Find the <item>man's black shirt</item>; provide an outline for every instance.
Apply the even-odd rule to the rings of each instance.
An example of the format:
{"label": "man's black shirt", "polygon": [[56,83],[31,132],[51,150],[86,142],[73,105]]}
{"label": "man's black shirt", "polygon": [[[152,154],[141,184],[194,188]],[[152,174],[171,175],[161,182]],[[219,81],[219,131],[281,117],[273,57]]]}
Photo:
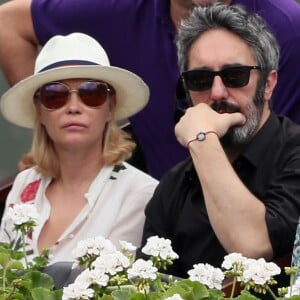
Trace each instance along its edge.
{"label": "man's black shirt", "polygon": [[[245,186],[259,199],[266,205],[266,222],[275,258],[292,251],[293,243],[300,212],[300,126],[295,124],[285,117],[278,117],[272,113],[267,121],[235,161],[233,167]],[[190,158],[176,166],[163,177],[145,211],[146,217],[142,245],[145,245],[146,239],[151,236],[156,235],[170,239],[174,250],[179,256],[167,272],[180,277],[187,277],[187,271],[193,268],[193,264],[200,263],[208,263],[216,267],[220,267],[226,252],[218,240],[210,224],[204,201],[200,183],[193,165],[192,159]],[[140,249],[136,255],[141,256]]]}

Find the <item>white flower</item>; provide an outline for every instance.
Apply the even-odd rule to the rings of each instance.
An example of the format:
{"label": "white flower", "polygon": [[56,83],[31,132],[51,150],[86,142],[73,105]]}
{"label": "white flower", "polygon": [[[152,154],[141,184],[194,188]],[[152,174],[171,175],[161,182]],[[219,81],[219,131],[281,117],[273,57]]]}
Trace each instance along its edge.
{"label": "white flower", "polygon": [[197,281],[209,287],[210,288],[214,288],[220,290],[222,289],[222,282],[224,278],[224,275],[220,268],[215,268],[209,264],[205,264],[199,263],[200,264],[196,264],[193,266],[194,268],[188,271],[190,281]]}
{"label": "white flower", "polygon": [[178,294],[176,293],[170,297],[165,298],[165,300],[183,300],[183,298]]}
{"label": "white flower", "polygon": [[75,283],[80,283],[84,285],[91,286],[89,285],[95,284],[101,287],[107,286],[107,284],[109,280],[109,276],[98,270],[91,269],[93,270],[86,269],[78,275],[75,281]]}
{"label": "white flower", "polygon": [[122,249],[126,251],[134,251],[138,248],[132,244],[132,243],[120,240],[119,241],[119,242],[121,246]]}
{"label": "white flower", "polygon": [[72,253],[74,258],[78,258],[86,256],[98,256],[103,253],[112,253],[116,251],[116,247],[109,240],[102,237],[103,236],[99,236],[94,238],[90,238],[83,240],[79,241],[76,248],[74,249]]}
{"label": "white flower", "polygon": [[125,255],[118,251],[114,253],[102,254],[92,263],[92,267],[104,273],[107,273],[111,275],[115,275],[117,273],[122,271],[123,269],[128,267],[130,263],[129,259]]}
{"label": "white flower", "polygon": [[91,299],[94,295],[94,290],[90,288],[89,287],[88,283],[80,281],[79,282],[70,284],[66,287],[63,288],[63,293],[62,300],[66,300],[77,299],[75,300],[84,299]]}
{"label": "white flower", "polygon": [[149,261],[146,261],[142,259],[138,259],[133,263],[131,269],[130,267],[127,271],[129,278],[138,277],[146,279],[156,279],[156,272],[158,271],[156,267],[154,267],[152,261],[148,260]]}
{"label": "white flower", "polygon": [[244,264],[247,260],[247,258],[243,256],[239,253],[233,253],[226,255],[222,264],[222,267],[227,270],[234,268],[234,266],[238,266],[243,267]]}
{"label": "white flower", "polygon": [[16,204],[12,207],[9,207],[5,217],[5,219],[11,219],[15,225],[21,225],[30,221],[32,221],[37,222],[39,218],[39,215],[36,208],[33,204],[27,204],[29,203],[25,204]]}
{"label": "white flower", "polygon": [[257,260],[253,259],[248,259],[245,265],[245,269],[243,274],[244,276],[244,282],[248,282],[248,281],[252,280],[255,284],[262,285],[266,284],[273,276],[280,274],[281,270],[275,263],[271,262],[266,262],[265,259],[261,258]]}
{"label": "white flower", "polygon": [[288,287],[288,290],[285,296],[285,298],[288,298],[292,296],[296,296],[300,295],[300,278],[298,278],[292,286],[293,287]]}
{"label": "white flower", "polygon": [[153,256],[158,257],[158,256],[165,260],[169,258],[173,259],[177,259],[179,257],[173,250],[171,246],[171,242],[169,239],[161,238],[157,237],[159,236],[153,236],[149,238],[148,237],[146,245],[142,248],[142,252],[145,254]]}
{"label": "white flower", "polygon": [[[108,240],[102,237],[98,237],[94,239],[89,238],[78,243],[78,247],[72,252],[76,255],[78,265],[83,266],[88,266],[89,268],[80,274],[74,283],[65,288],[63,292],[63,300],[99,298],[96,297],[105,295],[105,288],[116,281],[120,287],[125,285],[132,284],[136,290],[148,294],[153,287],[155,292],[160,292],[162,288],[167,290],[167,296],[172,294],[167,285],[155,281],[162,280],[158,275],[158,269],[179,256],[172,249],[170,240],[156,236],[148,238],[146,245],[142,249],[143,253],[152,257],[149,260],[139,259],[132,263],[134,256],[128,252],[133,251],[137,248],[126,241],[119,241],[122,249],[121,251],[117,251],[115,246]],[[251,287],[258,285],[273,284],[269,281],[274,276],[280,273],[280,268],[275,264],[271,262],[267,262],[263,259],[249,259],[243,256],[239,253],[232,253],[225,256],[221,267],[227,270],[223,273],[220,268],[216,268],[208,264],[199,263],[194,265],[192,270],[188,270],[189,280],[199,282],[205,285],[210,289],[216,289],[221,290],[223,281],[226,276],[233,276]],[[300,279],[289,292],[293,295],[300,293]],[[180,294],[174,294],[164,300],[183,300]],[[267,288],[263,287],[264,292]],[[134,279],[131,283],[130,279]]]}

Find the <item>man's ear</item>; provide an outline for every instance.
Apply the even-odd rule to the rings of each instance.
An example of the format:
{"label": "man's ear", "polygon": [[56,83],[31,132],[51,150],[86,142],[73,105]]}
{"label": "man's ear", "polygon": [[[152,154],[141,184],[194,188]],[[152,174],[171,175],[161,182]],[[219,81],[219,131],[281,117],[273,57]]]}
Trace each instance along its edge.
{"label": "man's ear", "polygon": [[277,83],[278,73],[276,70],[273,70],[268,74],[265,87],[264,97],[266,101],[268,101],[270,100],[274,89]]}

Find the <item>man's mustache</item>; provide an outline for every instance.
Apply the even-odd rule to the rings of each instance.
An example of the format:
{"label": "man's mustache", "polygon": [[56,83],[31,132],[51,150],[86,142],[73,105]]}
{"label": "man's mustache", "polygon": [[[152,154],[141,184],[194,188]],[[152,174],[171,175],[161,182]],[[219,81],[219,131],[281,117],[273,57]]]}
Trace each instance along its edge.
{"label": "man's mustache", "polygon": [[211,108],[215,111],[221,114],[224,113],[231,113],[240,112],[240,107],[237,105],[229,102],[223,101],[219,101],[221,102],[215,102],[211,104]]}

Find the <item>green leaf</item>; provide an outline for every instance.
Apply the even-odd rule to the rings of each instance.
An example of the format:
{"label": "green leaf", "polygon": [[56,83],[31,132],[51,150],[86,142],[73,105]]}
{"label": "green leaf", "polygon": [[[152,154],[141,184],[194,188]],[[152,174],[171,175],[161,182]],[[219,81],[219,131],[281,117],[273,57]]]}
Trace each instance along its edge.
{"label": "green leaf", "polygon": [[[18,300],[24,300],[24,296],[20,293],[13,293],[13,295],[11,295],[11,298],[8,299]],[[8,298],[8,295],[4,293],[1,293],[0,296],[0,300],[7,300]]]}
{"label": "green leaf", "polygon": [[26,256],[24,252],[20,251],[13,251],[11,254],[12,258],[16,260],[20,260],[24,258]]}
{"label": "green leaf", "polygon": [[25,280],[30,280],[31,282],[31,286],[32,290],[34,288],[41,287],[46,288],[51,290],[54,289],[54,281],[52,277],[47,274],[43,273],[39,271],[31,271],[25,274],[24,274],[22,278]]}
{"label": "green leaf", "polygon": [[4,268],[5,268],[11,257],[10,258],[10,254],[6,251],[3,253],[2,251],[0,254],[0,265]]}
{"label": "green leaf", "polygon": [[118,289],[113,290],[112,294],[111,294],[114,300],[126,300],[130,299],[132,294],[136,293],[136,290],[132,287],[128,287],[124,288]]}
{"label": "green leaf", "polygon": [[10,249],[10,245],[8,243],[4,242],[0,242],[0,250],[2,253],[3,249]]}
{"label": "green leaf", "polygon": [[163,295],[161,293],[157,292],[150,292],[149,294],[148,292],[146,299],[149,300],[158,300],[163,299]]}
{"label": "green leaf", "polygon": [[114,300],[115,298],[110,295],[103,295],[102,297],[98,297],[97,299],[106,300]]}
{"label": "green leaf", "polygon": [[22,262],[17,260],[12,259],[8,262],[7,267],[7,269],[14,270],[24,270],[24,266],[23,266]]}
{"label": "green leaf", "polygon": [[[180,286],[174,286],[170,288],[164,293],[164,298],[173,296],[175,294],[179,294],[182,298],[187,299],[194,299],[192,295],[192,289],[190,288],[184,288]],[[207,295],[208,297],[208,292]]]}
{"label": "green leaf", "polygon": [[145,294],[141,293],[136,293],[132,295],[131,294],[130,300],[144,300],[146,299]]}
{"label": "green leaf", "polygon": [[62,290],[51,291],[47,289],[39,287],[40,288],[34,288],[31,292],[33,300],[60,300],[62,296]]}
{"label": "green leaf", "polygon": [[175,283],[172,287],[171,286],[165,294],[166,297],[169,297],[177,293],[178,294],[183,298],[187,300],[191,300],[210,299],[210,300],[215,299],[226,299],[224,298],[224,294],[222,291],[216,290],[211,290],[209,289],[204,285],[199,282],[187,280],[185,279]]}
{"label": "green leaf", "polygon": [[39,256],[37,258],[36,256],[33,260],[33,261],[35,264],[35,268],[42,268],[46,266],[48,262],[47,258]]}
{"label": "green leaf", "polygon": [[237,300],[255,300],[260,299],[258,298],[253,295],[248,291],[243,290],[240,295],[235,298]]}

